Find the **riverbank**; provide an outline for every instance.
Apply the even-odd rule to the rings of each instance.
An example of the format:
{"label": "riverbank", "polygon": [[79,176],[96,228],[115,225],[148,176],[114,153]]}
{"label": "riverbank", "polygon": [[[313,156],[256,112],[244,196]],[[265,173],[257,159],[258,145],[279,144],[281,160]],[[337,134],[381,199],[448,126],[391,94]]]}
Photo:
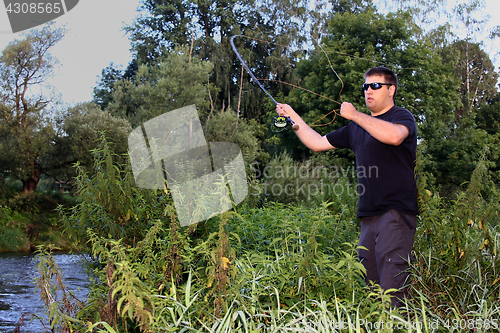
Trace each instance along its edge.
{"label": "riverbank", "polygon": [[59,249],[63,251],[68,251],[72,249],[72,244],[64,234],[56,227],[50,227],[48,228],[34,224],[30,224],[24,229],[14,225],[0,228],[0,253],[11,252],[32,252],[36,250],[37,246],[42,245],[51,245],[55,248]]}
{"label": "riverbank", "polygon": [[74,197],[60,195],[56,196],[39,193],[24,194],[20,193],[8,199],[0,201],[0,252],[30,252],[35,250],[37,246],[52,244],[56,247],[65,250],[69,250],[73,247],[62,227],[61,219],[57,211],[57,206],[62,205],[68,208],[74,204]]}

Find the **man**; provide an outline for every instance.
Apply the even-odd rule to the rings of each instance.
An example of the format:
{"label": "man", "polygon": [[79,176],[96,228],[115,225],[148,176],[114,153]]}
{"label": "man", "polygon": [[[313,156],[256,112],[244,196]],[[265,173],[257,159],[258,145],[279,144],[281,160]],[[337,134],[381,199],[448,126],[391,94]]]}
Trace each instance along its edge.
{"label": "man", "polygon": [[[392,71],[384,67],[373,67],[364,74],[365,82],[363,86],[366,104],[372,115],[360,112],[350,103],[345,102],[341,104],[340,115],[351,121],[348,125],[326,135],[322,136],[307,125],[289,105],[278,103],[276,109],[279,115],[290,117],[300,128],[295,132],[304,144],[313,151],[324,151],[336,148],[348,148],[354,151],[358,170],[359,202],[357,216],[361,218],[361,226],[359,246],[367,249],[358,248],[358,255],[366,270],[366,281],[378,284],[385,290],[398,289],[391,298],[393,306],[402,306],[407,292],[408,263],[412,258],[411,253],[415,232],[418,210],[416,181],[414,172],[416,159],[417,129],[413,115],[407,109],[394,106],[394,100],[398,87],[397,77]],[[361,170],[372,170],[372,172],[361,172]]]}

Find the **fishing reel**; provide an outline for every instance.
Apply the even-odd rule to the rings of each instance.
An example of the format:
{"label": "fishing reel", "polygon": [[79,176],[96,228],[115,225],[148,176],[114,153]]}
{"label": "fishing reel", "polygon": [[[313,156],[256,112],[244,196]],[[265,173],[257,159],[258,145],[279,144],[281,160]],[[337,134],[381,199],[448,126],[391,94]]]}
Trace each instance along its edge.
{"label": "fishing reel", "polygon": [[291,118],[283,116],[277,116],[273,118],[273,123],[276,128],[285,129],[287,125],[289,125],[294,129],[292,130],[296,131],[299,129],[299,126],[293,122],[293,121]]}

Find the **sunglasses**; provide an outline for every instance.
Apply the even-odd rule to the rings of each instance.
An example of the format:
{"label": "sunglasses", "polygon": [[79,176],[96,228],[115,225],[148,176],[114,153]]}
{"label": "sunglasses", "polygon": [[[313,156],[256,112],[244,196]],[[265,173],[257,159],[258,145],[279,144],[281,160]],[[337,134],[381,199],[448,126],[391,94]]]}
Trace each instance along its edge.
{"label": "sunglasses", "polygon": [[390,83],[381,83],[375,82],[373,83],[365,83],[362,85],[363,91],[367,91],[369,87],[373,90],[377,90],[381,88],[382,88],[383,85],[394,85]]}

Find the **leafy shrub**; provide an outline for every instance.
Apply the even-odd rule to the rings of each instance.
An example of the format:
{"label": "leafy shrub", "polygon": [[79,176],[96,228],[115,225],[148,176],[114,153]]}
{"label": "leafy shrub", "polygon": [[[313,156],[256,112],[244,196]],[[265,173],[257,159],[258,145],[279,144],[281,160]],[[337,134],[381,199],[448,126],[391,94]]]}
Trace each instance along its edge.
{"label": "leafy shrub", "polygon": [[40,205],[42,197],[40,193],[34,192],[30,192],[26,193],[22,192],[17,194],[8,200],[8,205],[12,210],[24,212],[35,213],[39,210]]}
{"label": "leafy shrub", "polygon": [[261,149],[260,142],[260,138],[263,134],[263,126],[258,124],[255,120],[249,120],[239,117],[235,111],[228,109],[210,115],[204,127],[205,135],[207,142],[231,142],[237,144],[241,150],[244,161],[248,165],[256,161],[260,163],[267,163],[269,159],[268,154]]}
{"label": "leafy shrub", "polygon": [[10,177],[6,177],[4,176],[0,182],[0,200],[4,200],[5,201],[16,193],[18,193],[22,188],[22,182],[18,180],[16,180]]}
{"label": "leafy shrub", "polygon": [[70,208],[59,208],[68,236],[74,241],[84,246],[87,240],[87,230],[91,229],[98,235],[117,239],[123,239],[127,245],[132,245],[137,241],[143,238],[149,229],[159,219],[169,224],[170,218],[167,207],[173,201],[167,191],[157,190],[147,190],[136,187],[130,164],[120,165],[115,163],[114,158],[120,159],[109,150],[108,142],[104,137],[100,146],[94,150],[94,173],[92,174],[78,165],[76,166],[78,175],[75,181],[76,190],[75,194],[78,204]]}
{"label": "leafy shrub", "polygon": [[161,191],[142,192],[133,186],[129,169],[113,164],[111,154],[105,145],[97,151],[95,174],[90,176],[80,173],[79,205],[67,219],[68,225],[75,225],[80,232],[75,233],[91,246],[90,252],[95,259],[93,273],[95,277],[87,304],[71,322],[88,330],[162,332],[177,330],[214,331],[277,331],[314,328],[320,331],[338,331],[343,322],[352,331],[376,332],[370,322],[402,323],[406,331],[449,331],[451,320],[467,320],[472,318],[493,323],[500,311],[500,281],[498,277],[500,241],[498,197],[482,198],[481,190],[485,164],[480,161],[467,190],[453,201],[442,198],[434,191],[425,187],[425,178],[419,178],[419,201],[421,209],[414,250],[415,261],[410,265],[413,276],[410,289],[414,298],[407,300],[406,309],[390,309],[390,295],[378,286],[366,286],[362,278],[363,267],[356,259],[356,244],[359,232],[359,224],[356,218],[356,194],[332,197],[328,203],[302,205],[264,202],[260,208],[244,206],[193,226],[180,228],[171,199]]}
{"label": "leafy shrub", "polygon": [[340,168],[334,165],[330,166],[326,166],[319,164],[313,164],[311,160],[301,163],[293,160],[291,156],[285,152],[272,158],[268,164],[263,168],[259,170],[254,164],[254,168],[257,178],[261,183],[261,195],[271,201],[284,203],[320,205],[324,202],[330,201],[343,202],[352,202],[357,200],[357,187],[349,180],[351,175],[356,170],[353,166],[350,168]]}
{"label": "leafy shrub", "polygon": [[30,249],[29,241],[26,236],[24,232],[20,229],[15,227],[0,227],[0,251],[13,251],[11,252],[19,251],[26,251]]}
{"label": "leafy shrub", "polygon": [[0,226],[10,226],[14,224],[19,224],[19,222],[23,223],[23,224],[28,221],[29,221],[30,217],[29,215],[20,213],[16,211],[13,211],[10,207],[4,206],[0,206]]}
{"label": "leafy shrub", "polygon": [[415,279],[413,288],[414,292],[426,300],[432,313],[448,320],[470,316],[489,320],[498,315],[500,308],[498,301],[500,297],[500,281],[498,277],[500,245],[500,199],[495,188],[489,188],[490,197],[486,199],[482,197],[484,182],[488,182],[486,175],[486,162],[483,157],[478,162],[466,192],[459,193],[455,201],[441,196],[437,191],[421,190],[420,198],[421,212],[414,248],[416,259],[411,268]]}

